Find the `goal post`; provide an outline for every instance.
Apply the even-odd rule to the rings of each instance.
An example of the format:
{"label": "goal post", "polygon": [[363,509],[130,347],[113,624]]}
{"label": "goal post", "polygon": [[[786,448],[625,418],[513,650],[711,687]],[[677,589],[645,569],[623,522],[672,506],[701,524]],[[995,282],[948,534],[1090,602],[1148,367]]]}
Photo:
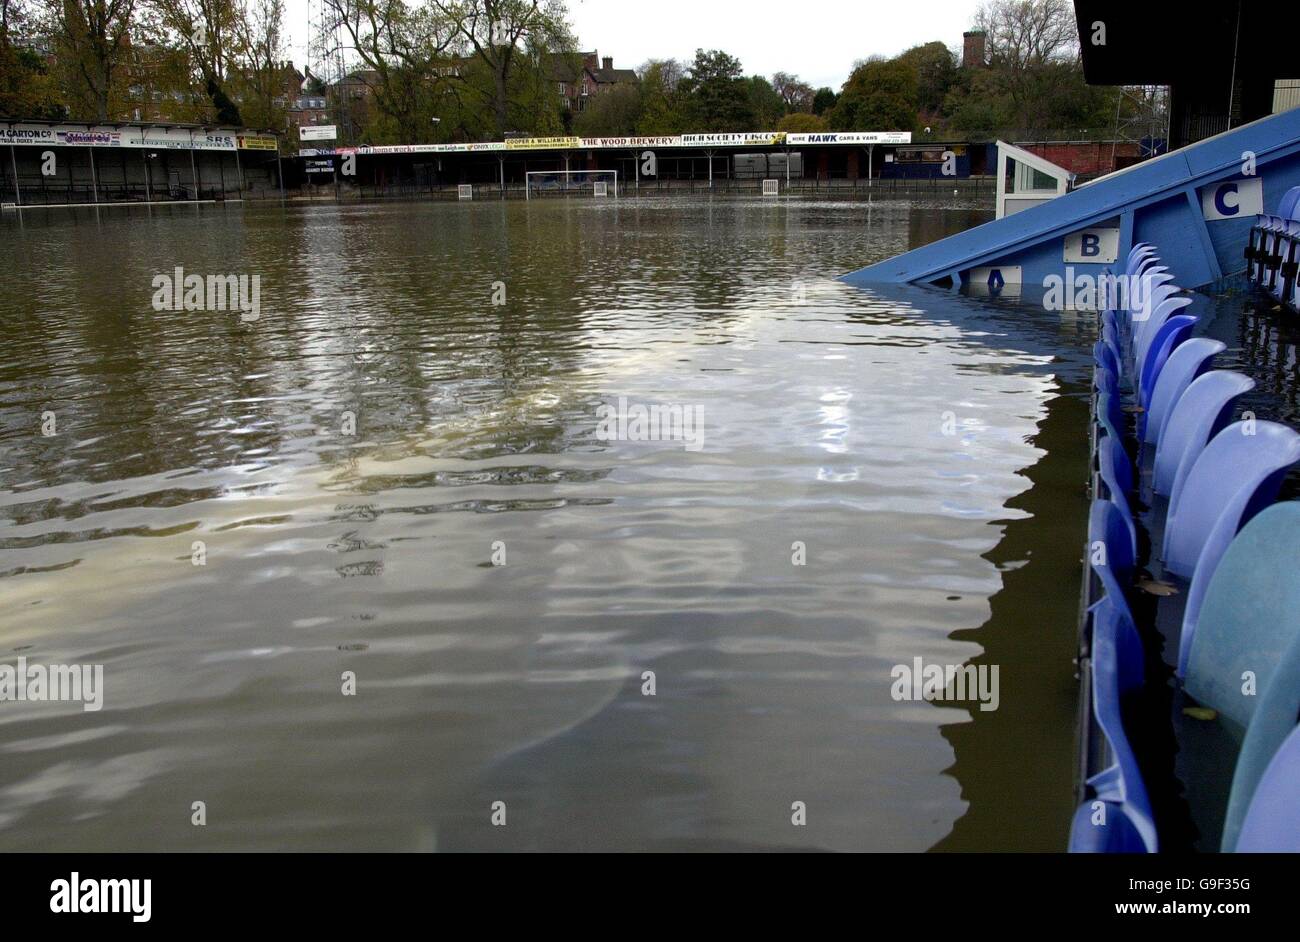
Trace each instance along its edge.
{"label": "goal post", "polygon": [[597,197],[618,197],[618,170],[574,170],[570,171],[530,171],[525,174],[525,199],[531,199],[533,195],[585,195]]}

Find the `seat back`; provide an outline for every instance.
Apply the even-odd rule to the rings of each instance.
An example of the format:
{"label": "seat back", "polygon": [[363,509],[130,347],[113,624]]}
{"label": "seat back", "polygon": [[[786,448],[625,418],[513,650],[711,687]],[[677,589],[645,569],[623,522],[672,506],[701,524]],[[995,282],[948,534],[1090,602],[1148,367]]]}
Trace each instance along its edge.
{"label": "seat back", "polygon": [[1191,579],[1200,555],[1221,516],[1230,515],[1226,531],[1230,536],[1273,500],[1287,471],[1300,460],[1300,434],[1278,422],[1234,422],[1210,441],[1186,474],[1182,474],[1171,496],[1165,529],[1162,559],[1166,570]]}
{"label": "seat back", "polygon": [[[1300,581],[1295,578],[1296,559],[1300,557],[1300,502],[1288,501],[1267,508],[1244,527],[1228,547],[1211,578],[1201,607],[1199,622],[1190,640],[1184,686],[1189,694],[1245,729],[1282,657],[1300,635]],[[1255,683],[1254,690],[1243,691],[1243,672],[1250,671]],[[1293,695],[1300,698],[1300,684]]]}
{"label": "seat back", "polygon": [[1157,836],[1148,795],[1123,722],[1123,704],[1128,697],[1142,688],[1145,676],[1145,659],[1140,639],[1125,604],[1116,604],[1109,595],[1092,609],[1093,634],[1091,647],[1093,712],[1098,726],[1109,747],[1113,763],[1087,780],[1099,799],[1121,806],[1149,852],[1157,851]]}
{"label": "seat back", "polygon": [[1104,367],[1098,366],[1094,371],[1094,389],[1100,392],[1104,392],[1114,396],[1121,395],[1119,384],[1114,373]]}
{"label": "seat back", "polygon": [[1172,495],[1184,459],[1194,462],[1211,438],[1228,424],[1236,398],[1254,387],[1254,381],[1240,373],[1216,370],[1206,373],[1191,382],[1172,408],[1165,422],[1156,451],[1152,483],[1155,494]]}
{"label": "seat back", "polygon": [[1088,553],[1089,565],[1100,581],[1106,597],[1123,603],[1127,611],[1129,587],[1133,584],[1136,563],[1136,554],[1125,519],[1120,509],[1111,501],[1095,498],[1090,507],[1088,538],[1089,542]]}
{"label": "seat back", "polygon": [[1135,272],[1137,268],[1146,258],[1158,258],[1155,247],[1148,243],[1138,243],[1130,250],[1125,262],[1125,273],[1131,275]]}
{"label": "seat back", "polygon": [[[1232,547],[1219,568],[1204,607],[1202,625],[1194,642],[1187,687],[1193,695],[1225,702],[1237,722],[1247,721],[1247,729],[1237,761],[1224,823],[1222,850],[1231,851],[1258,784],[1273,756],[1294,727],[1300,714],[1300,588],[1292,573],[1300,524],[1300,505],[1287,501],[1263,512],[1240,534],[1241,550]],[[1241,672],[1254,671],[1257,696],[1243,696]],[[1233,579],[1248,579],[1244,592],[1236,593]],[[1219,657],[1227,658],[1221,666],[1214,661]],[[1292,796],[1300,791],[1292,781]]]}
{"label": "seat back", "polygon": [[1210,367],[1215,356],[1227,347],[1220,341],[1207,338],[1192,338],[1179,345],[1170,355],[1156,380],[1145,412],[1140,415],[1141,437],[1144,442],[1159,443],[1164,423],[1172,408],[1190,384]]}
{"label": "seat back", "polygon": [[1300,210],[1300,186],[1295,186],[1288,189],[1279,202],[1278,215],[1281,219],[1300,218],[1296,216],[1297,211]]}
{"label": "seat back", "polygon": [[1129,499],[1133,486],[1132,470],[1126,451],[1118,438],[1107,435],[1097,443],[1098,472],[1108,493],[1107,497],[1122,517],[1133,554],[1136,555],[1137,541],[1137,530]]}
{"label": "seat back", "polygon": [[[1149,351],[1164,324],[1173,316],[1193,303],[1190,297],[1169,295],[1156,303],[1146,321],[1135,325],[1135,332],[1133,340],[1133,358],[1138,370],[1144,362]],[[1157,294],[1164,293],[1166,286],[1156,290]]]}
{"label": "seat back", "polygon": [[[1300,726],[1296,726],[1284,741],[1269,763],[1255,790],[1240,830],[1234,850],[1239,852],[1300,853],[1300,802],[1296,799],[1300,791]],[[1106,835],[1110,842],[1119,843],[1125,839],[1117,826],[1115,835]]]}
{"label": "seat back", "polygon": [[1116,308],[1117,321],[1127,332],[1134,323],[1145,319],[1146,315],[1142,313],[1146,305],[1147,299],[1155,298],[1156,302],[1177,293],[1179,289],[1174,283],[1174,277],[1165,266],[1149,264],[1127,278],[1125,302]]}
{"label": "seat back", "polygon": [[1149,400],[1152,388],[1159,374],[1173,351],[1187,339],[1199,319],[1192,315],[1175,315],[1166,320],[1148,347],[1146,356],[1139,371],[1136,386],[1139,403],[1145,406]]}
{"label": "seat back", "polygon": [[1101,854],[1146,853],[1148,849],[1132,818],[1126,812],[1123,805],[1102,801],[1086,801],[1077,808],[1072,821],[1068,849],[1069,853],[1097,853]]}
{"label": "seat back", "polygon": [[1098,366],[1110,373],[1115,379],[1117,383],[1120,377],[1120,366],[1113,347],[1104,341],[1100,340],[1095,343],[1093,348],[1094,358]]}
{"label": "seat back", "polygon": [[1108,436],[1120,441],[1120,435],[1123,429],[1123,413],[1119,397],[1102,391],[1097,398],[1096,412],[1098,423]]}

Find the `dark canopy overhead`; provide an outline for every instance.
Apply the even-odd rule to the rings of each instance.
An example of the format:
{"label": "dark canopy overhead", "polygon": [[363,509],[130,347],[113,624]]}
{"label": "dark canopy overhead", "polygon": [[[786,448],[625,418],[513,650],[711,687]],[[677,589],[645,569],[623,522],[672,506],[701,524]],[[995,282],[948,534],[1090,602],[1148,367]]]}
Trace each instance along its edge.
{"label": "dark canopy overhead", "polygon": [[[1141,0],[1076,0],[1075,7],[1086,79],[1090,84],[1107,85],[1173,84],[1203,75],[1206,69],[1231,75],[1235,48],[1240,59],[1263,60],[1283,78],[1300,78],[1296,47],[1300,15],[1300,4],[1265,0],[1230,0],[1218,3],[1177,3]],[[1093,24],[1098,21],[1106,25],[1106,46],[1092,45]]]}
{"label": "dark canopy overhead", "polygon": [[[1098,85],[1168,85],[1172,92],[1171,142],[1175,146],[1271,113],[1275,79],[1300,79],[1300,54],[1296,50],[1300,31],[1300,3],[1263,0],[1229,0],[1210,4],[1136,0],[1076,0],[1075,8],[1086,81]],[[1105,45],[1093,44],[1096,23],[1105,24]]]}

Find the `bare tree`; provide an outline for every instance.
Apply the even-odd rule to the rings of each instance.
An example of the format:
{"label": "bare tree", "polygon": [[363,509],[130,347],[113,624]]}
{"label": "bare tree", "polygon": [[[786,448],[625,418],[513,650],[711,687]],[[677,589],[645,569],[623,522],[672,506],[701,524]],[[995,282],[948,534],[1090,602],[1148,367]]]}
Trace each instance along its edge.
{"label": "bare tree", "polygon": [[986,33],[990,62],[1019,72],[1052,62],[1071,59],[1078,54],[1076,22],[1071,4],[1065,0],[990,0],[979,9],[975,17],[975,28]]}
{"label": "bare tree", "polygon": [[815,90],[808,84],[802,81],[795,75],[783,72],[777,72],[772,77],[772,86],[782,98],[785,103],[787,111],[794,113],[799,112],[811,112]]}

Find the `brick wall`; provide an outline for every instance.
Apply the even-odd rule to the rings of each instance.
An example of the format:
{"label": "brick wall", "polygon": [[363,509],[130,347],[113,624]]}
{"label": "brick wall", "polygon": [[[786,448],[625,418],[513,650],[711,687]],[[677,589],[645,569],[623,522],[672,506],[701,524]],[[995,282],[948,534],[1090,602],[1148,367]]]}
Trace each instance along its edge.
{"label": "brick wall", "polygon": [[1139,154],[1137,143],[1102,141],[1069,142],[1016,143],[1019,147],[1068,170],[1085,179],[1107,173],[1135,162]]}

